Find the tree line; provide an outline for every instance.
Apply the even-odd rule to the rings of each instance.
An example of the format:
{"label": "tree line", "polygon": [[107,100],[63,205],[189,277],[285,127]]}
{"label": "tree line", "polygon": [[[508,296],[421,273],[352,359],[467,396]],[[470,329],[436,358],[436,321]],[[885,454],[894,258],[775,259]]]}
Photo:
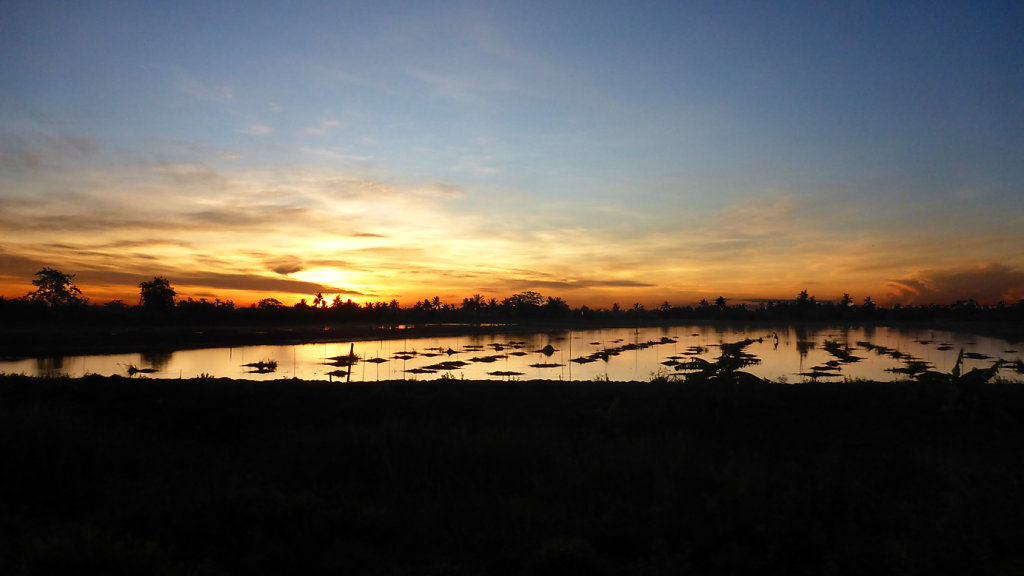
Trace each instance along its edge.
{"label": "tree line", "polygon": [[274,298],[265,298],[246,307],[236,307],[232,300],[176,299],[177,293],[167,278],[158,276],[139,283],[139,303],[133,306],[116,299],[101,305],[91,304],[74,282],[74,276],[47,267],[36,273],[32,283],[36,288],[23,297],[11,299],[0,297],[0,317],[11,323],[31,323],[43,320],[124,323],[206,323],[210,324],[360,322],[386,324],[415,323],[598,322],[635,323],[696,320],[765,321],[869,321],[877,322],[946,320],[1003,321],[1024,319],[1024,302],[983,307],[972,299],[944,305],[882,307],[866,296],[859,304],[847,293],[837,302],[818,300],[804,289],[791,300],[768,300],[755,304],[731,304],[721,296],[712,301],[703,300],[695,305],[676,306],[666,301],[650,310],[638,302],[626,308],[614,303],[611,308],[572,307],[563,299],[527,290],[499,300],[475,294],[457,303],[445,303],[437,295],[404,307],[397,300],[359,303],[336,296],[331,300],[318,293],[289,306]]}

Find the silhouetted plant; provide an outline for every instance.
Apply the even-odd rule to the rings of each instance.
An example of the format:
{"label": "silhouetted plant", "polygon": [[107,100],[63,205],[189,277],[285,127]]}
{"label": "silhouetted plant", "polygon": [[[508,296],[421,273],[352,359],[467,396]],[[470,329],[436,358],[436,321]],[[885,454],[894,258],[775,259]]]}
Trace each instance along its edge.
{"label": "silhouetted plant", "polygon": [[720,344],[722,353],[713,363],[699,358],[694,358],[689,361],[680,363],[675,366],[675,370],[689,372],[686,376],[686,381],[697,381],[713,383],[763,382],[762,379],[748,372],[738,370],[743,367],[760,363],[759,359],[748,353],[744,352],[744,348],[755,342],[752,338],[737,342]]}
{"label": "silhouetted plant", "polygon": [[174,308],[174,297],[177,293],[171,286],[169,280],[163,277],[154,277],[152,281],[139,283],[141,297],[140,304],[143,308],[151,311],[161,313],[169,311]]}
{"label": "silhouetted plant", "polygon": [[963,372],[964,351],[961,349],[956,362],[949,374],[930,370],[919,373],[915,376],[919,381],[935,383],[946,386],[948,393],[946,409],[967,409],[973,413],[977,408],[980,400],[980,387],[996,377],[999,369],[1007,361],[1000,359],[987,368],[975,368],[967,372]]}
{"label": "silhouetted plant", "polygon": [[69,275],[48,267],[45,267],[34,275],[39,277],[31,282],[38,288],[26,296],[29,301],[39,302],[51,307],[75,305],[85,303],[86,299],[81,296],[81,290],[74,285],[74,275]]}

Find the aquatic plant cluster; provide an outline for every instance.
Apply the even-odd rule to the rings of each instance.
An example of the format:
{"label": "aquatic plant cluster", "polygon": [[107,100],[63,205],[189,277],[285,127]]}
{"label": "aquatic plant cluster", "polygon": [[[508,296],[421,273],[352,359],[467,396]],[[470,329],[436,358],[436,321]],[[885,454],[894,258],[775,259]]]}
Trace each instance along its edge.
{"label": "aquatic plant cluster", "polygon": [[[574,337],[565,333],[503,338],[487,343],[460,343],[460,338],[437,339],[407,340],[399,350],[378,343],[336,344],[348,352],[330,357],[323,346],[324,356],[307,360],[325,369],[312,373],[347,380],[382,379],[379,369],[366,373],[366,365],[388,365],[383,378],[449,377],[454,378],[573,378],[572,364],[580,366],[575,375],[577,379],[607,378],[614,373],[619,380],[644,380],[649,373],[663,380],[724,382],[773,380],[786,381],[795,376],[811,382],[851,377],[850,366],[866,362],[872,366],[871,372],[853,371],[854,378],[880,378],[887,373],[897,378],[923,380],[947,374],[953,358],[959,367],[969,360],[992,372],[990,377],[1022,375],[1024,367],[1019,350],[993,340],[979,348],[990,352],[1001,351],[1002,359],[973,349],[961,349],[959,358],[952,351],[952,343],[914,337],[903,350],[861,339],[853,343],[833,331],[813,340],[792,340],[792,333],[784,330],[786,345],[780,349],[776,330],[765,336],[710,342],[708,336],[696,332],[687,336],[662,336],[643,339],[640,330],[629,330],[636,339],[630,343],[621,338],[588,342],[584,335],[622,335],[627,329],[587,332]],[[277,348],[278,359],[266,359],[241,365],[247,374],[271,375],[277,370],[281,352],[292,355],[291,348]],[[819,346],[826,355],[818,354],[812,366],[796,370],[796,353],[804,355]],[[786,356],[792,371],[760,371],[765,358],[778,370],[780,353]],[[617,358],[628,352],[646,352],[641,356],[631,354],[627,363],[636,366],[625,379]],[[127,375],[149,375],[159,371],[152,368],[139,368],[133,363],[126,363]],[[590,353],[574,354],[573,340],[578,340],[575,348],[593,347]],[[275,355],[273,347],[255,349],[252,353]],[[481,370],[501,362],[502,369]],[[959,346],[978,343],[961,338]],[[935,367],[936,360],[942,360],[943,371]],[[583,367],[597,363],[597,371]],[[933,360],[927,361],[917,356],[923,354]],[[881,363],[872,356],[889,360]],[[539,347],[545,338],[551,342]]]}

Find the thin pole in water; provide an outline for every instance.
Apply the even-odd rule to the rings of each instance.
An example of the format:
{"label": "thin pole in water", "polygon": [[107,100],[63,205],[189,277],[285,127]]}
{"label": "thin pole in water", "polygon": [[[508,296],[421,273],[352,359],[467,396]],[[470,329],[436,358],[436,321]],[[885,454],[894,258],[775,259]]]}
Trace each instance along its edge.
{"label": "thin pole in water", "polygon": [[351,378],[351,374],[353,367],[353,362],[354,342],[350,344],[349,363],[349,367],[347,375],[346,383],[349,383]]}

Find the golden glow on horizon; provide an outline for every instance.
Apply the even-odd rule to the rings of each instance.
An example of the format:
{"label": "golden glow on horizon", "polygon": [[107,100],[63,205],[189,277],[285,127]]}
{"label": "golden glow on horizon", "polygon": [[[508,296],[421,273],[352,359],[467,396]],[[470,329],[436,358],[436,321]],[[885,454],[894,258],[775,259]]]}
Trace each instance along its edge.
{"label": "golden glow on horizon", "polygon": [[[780,192],[739,199],[683,226],[672,210],[626,211],[620,219],[609,218],[607,206],[573,206],[572,220],[542,206],[481,211],[464,207],[462,194],[435,194],[427,186],[404,188],[359,179],[326,167],[290,171],[217,172],[205,167],[188,165],[162,170],[139,168],[54,183],[79,195],[77,211],[69,216],[65,200],[49,201],[45,194],[0,213],[0,229],[5,231],[0,256],[11,258],[0,270],[0,295],[19,298],[31,290],[32,275],[46,265],[74,275],[85,295],[98,304],[116,298],[130,304],[138,303],[138,283],[156,276],[166,276],[182,297],[230,299],[243,306],[272,296],[289,305],[320,292],[362,303],[395,299],[404,305],[436,296],[453,305],[476,293],[498,300],[527,289],[562,298],[574,306],[687,304],[723,296],[732,301],[792,298],[803,289],[822,300],[835,300],[847,291],[859,302],[869,295],[878,303],[936,301],[941,304],[972,297],[991,302],[1014,299],[1024,288],[1012,249],[1003,236],[983,237],[946,247],[938,258],[933,247],[942,243],[940,232],[913,226],[864,232],[863,226],[828,218],[828,212]],[[123,191],[126,182],[167,200],[157,209]],[[993,254],[988,264],[969,264],[977,251]],[[858,212],[848,206],[830,205],[850,218]],[[196,191],[209,187],[222,195],[214,198]],[[53,225],[54,214],[62,215],[60,228]]]}
{"label": "golden glow on horizon", "polygon": [[304,270],[290,274],[291,277],[307,282],[317,283],[329,287],[346,289],[347,280],[352,274],[336,269],[325,268],[321,269],[316,269]]}

